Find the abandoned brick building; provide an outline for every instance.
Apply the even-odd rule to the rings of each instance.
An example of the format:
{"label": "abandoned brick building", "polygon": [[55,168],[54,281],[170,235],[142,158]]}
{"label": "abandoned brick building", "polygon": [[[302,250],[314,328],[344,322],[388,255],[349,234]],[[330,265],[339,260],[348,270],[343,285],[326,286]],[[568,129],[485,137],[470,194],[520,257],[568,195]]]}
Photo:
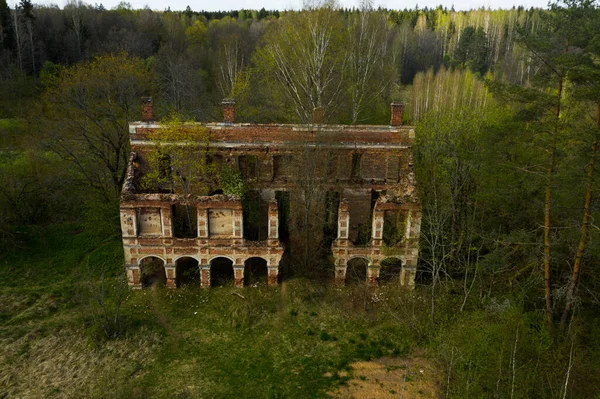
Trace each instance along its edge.
{"label": "abandoned brick building", "polygon": [[[199,195],[160,188],[142,187],[141,181],[150,168],[148,160],[159,145],[155,140],[166,127],[155,120],[152,99],[147,97],[143,102],[143,120],[129,124],[131,152],[126,183],[123,188],[120,209],[125,261],[129,285],[138,288],[159,281],[172,288],[188,283],[196,283],[206,287],[230,280],[237,287],[253,283],[252,276],[260,276],[271,285],[276,285],[280,276],[280,264],[289,244],[297,235],[311,253],[315,242],[322,242],[329,259],[331,277],[339,284],[355,279],[374,284],[390,281],[408,287],[413,287],[418,256],[418,239],[420,231],[421,207],[415,192],[411,147],[414,140],[414,128],[402,125],[403,104],[392,102],[390,126],[322,124],[322,110],[315,110],[311,124],[252,124],[235,122],[235,101],[223,101],[223,123],[192,124],[201,128],[202,139],[195,137],[193,128],[187,135],[171,136],[171,145],[185,146],[194,141],[202,141],[203,154],[197,155],[216,165],[226,165],[237,173],[249,189],[246,198],[254,198],[257,211],[251,215],[241,197],[225,193],[213,185],[207,195]],[[170,175],[170,158],[159,164],[162,175]],[[303,226],[305,235],[291,227],[297,221]],[[186,215],[187,232],[182,232],[182,215]],[[181,130],[186,130],[191,124],[182,125]]]}

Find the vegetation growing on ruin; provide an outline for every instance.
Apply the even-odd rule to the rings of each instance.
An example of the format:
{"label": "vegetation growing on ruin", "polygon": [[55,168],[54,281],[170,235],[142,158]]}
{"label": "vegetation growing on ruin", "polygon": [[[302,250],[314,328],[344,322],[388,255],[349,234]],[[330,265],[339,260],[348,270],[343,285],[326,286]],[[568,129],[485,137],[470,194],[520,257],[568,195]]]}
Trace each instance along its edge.
{"label": "vegetation growing on ruin", "polygon": [[[21,1],[14,10],[0,1],[0,396],[115,397],[250,397],[321,397],[346,381],[350,362],[385,356],[426,358],[444,376],[437,384],[442,397],[593,398],[600,393],[599,269],[597,152],[600,133],[599,47],[600,17],[598,2],[584,0],[554,4],[547,10],[530,9],[455,11],[442,8],[415,10],[338,9],[333,4],[292,12],[242,10],[228,13],[133,10],[124,5],[114,10],[73,2],[61,9]],[[414,162],[423,215],[419,272],[416,290],[404,293],[390,284],[373,290],[360,285],[335,289],[326,281],[304,279],[328,268],[327,248],[315,248],[312,241],[332,233],[311,230],[314,220],[332,218],[314,205],[330,200],[317,182],[329,154],[312,148],[285,164],[301,179],[301,194],[278,199],[281,209],[301,210],[302,220],[286,220],[284,226],[304,231],[304,242],[294,243],[304,256],[290,267],[297,275],[272,291],[262,287],[130,291],[122,285],[123,262],[118,219],[118,198],[129,158],[128,123],[140,119],[140,96],[154,96],[156,116],[162,120],[176,112],[182,120],[216,121],[222,97],[236,97],[239,122],[307,122],[313,108],[323,106],[327,123],[389,123],[390,101],[406,102],[405,122],[417,126]],[[223,192],[250,194],[236,170],[225,169],[215,176],[202,169]],[[179,158],[162,156],[155,159],[155,183],[172,183]],[[405,227],[398,224],[396,231],[385,231],[391,249]],[[317,56],[319,69],[307,64],[302,54]],[[318,84],[303,90],[304,78]]]}

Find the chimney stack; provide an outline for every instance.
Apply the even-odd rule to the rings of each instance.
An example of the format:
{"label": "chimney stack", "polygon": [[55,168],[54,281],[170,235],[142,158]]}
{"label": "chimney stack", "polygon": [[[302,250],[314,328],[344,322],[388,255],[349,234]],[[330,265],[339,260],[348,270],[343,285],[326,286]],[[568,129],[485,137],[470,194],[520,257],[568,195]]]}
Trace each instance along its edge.
{"label": "chimney stack", "polygon": [[142,97],[142,121],[147,122],[154,121],[153,105],[153,101],[152,97]]}
{"label": "chimney stack", "polygon": [[225,98],[227,99],[223,99],[222,104],[223,118],[223,122],[227,124],[233,124],[235,121],[235,100],[233,99],[229,99]]}
{"label": "chimney stack", "polygon": [[325,119],[325,107],[321,106],[322,107],[317,107],[313,109],[312,114],[312,123],[315,124],[323,124]]}
{"label": "chimney stack", "polygon": [[404,103],[398,102],[392,102],[391,105],[391,118],[390,125],[393,126],[401,126],[402,124],[402,120],[404,107]]}

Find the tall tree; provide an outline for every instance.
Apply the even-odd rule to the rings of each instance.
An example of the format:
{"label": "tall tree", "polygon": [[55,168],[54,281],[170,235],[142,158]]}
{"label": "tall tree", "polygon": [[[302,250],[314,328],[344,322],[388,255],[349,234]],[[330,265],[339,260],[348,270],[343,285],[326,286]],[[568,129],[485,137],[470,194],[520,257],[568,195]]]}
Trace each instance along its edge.
{"label": "tall tree", "polygon": [[14,45],[13,41],[12,34],[10,27],[11,23],[11,12],[6,0],[0,0],[0,50],[8,49],[12,49]]}
{"label": "tall tree", "polygon": [[584,61],[579,45],[581,31],[578,27],[582,17],[581,8],[588,0],[582,2],[570,2],[563,8],[555,4],[549,13],[543,15],[543,20],[547,30],[541,31],[521,30],[518,42],[529,52],[531,61],[536,72],[531,81],[531,87],[505,86],[497,83],[492,85],[495,90],[516,103],[520,103],[520,116],[527,124],[527,129],[534,131],[534,142],[544,155],[539,163],[531,163],[522,168],[528,172],[543,177],[543,249],[542,266],[544,278],[544,292],[547,324],[552,326],[554,313],[552,269],[555,265],[553,259],[553,241],[556,237],[556,223],[553,219],[553,208],[556,185],[556,176],[563,160],[562,143],[570,128],[565,106],[568,78]]}
{"label": "tall tree", "polygon": [[348,53],[348,69],[349,87],[351,102],[351,122],[356,125],[364,109],[367,104],[378,99],[391,84],[394,78],[395,66],[388,57],[389,51],[389,40],[392,32],[388,28],[388,21],[385,15],[374,11],[370,1],[363,1],[358,12],[349,15],[348,27],[350,37]]}
{"label": "tall tree", "polygon": [[31,70],[34,74],[36,71],[36,60],[35,53],[36,51],[34,43],[34,24],[35,18],[34,11],[34,7],[30,0],[21,0],[20,5],[20,11],[22,15],[21,21],[24,23],[25,31],[27,38],[28,42]]}
{"label": "tall tree", "polygon": [[334,2],[321,4],[306,4],[302,12],[290,12],[282,16],[277,23],[271,25],[271,29],[266,36],[266,46],[258,52],[258,64],[268,74],[274,77],[279,84],[279,88],[293,105],[295,113],[301,122],[306,123],[311,121],[313,108],[325,107],[328,115],[338,106],[337,101],[342,90],[346,69],[345,42],[342,16]]}
{"label": "tall tree", "polygon": [[592,216],[592,198],[595,187],[596,165],[600,134],[600,64],[599,60],[600,52],[600,38],[592,32],[600,31],[600,8],[594,1],[585,1],[578,2],[566,2],[564,7],[554,3],[552,10],[560,15],[565,23],[575,23],[574,28],[578,31],[574,38],[574,44],[582,51],[581,61],[572,72],[569,79],[574,83],[573,96],[576,100],[583,102],[584,124],[581,128],[588,135],[583,135],[589,145],[588,155],[589,159],[586,166],[585,191],[583,202],[583,213],[578,243],[574,258],[571,275],[567,285],[565,306],[561,318],[561,329],[565,329],[576,298],[576,290],[579,282],[583,260],[589,238]]}
{"label": "tall tree", "polygon": [[122,53],[114,55],[106,55],[62,70],[54,85],[50,86],[42,95],[40,103],[41,113],[40,118],[31,118],[32,122],[39,124],[34,128],[44,134],[42,143],[74,166],[83,180],[91,187],[97,190],[107,201],[117,198],[124,179],[129,152],[128,124],[140,115],[140,96],[152,87],[151,75],[140,59],[132,58]]}

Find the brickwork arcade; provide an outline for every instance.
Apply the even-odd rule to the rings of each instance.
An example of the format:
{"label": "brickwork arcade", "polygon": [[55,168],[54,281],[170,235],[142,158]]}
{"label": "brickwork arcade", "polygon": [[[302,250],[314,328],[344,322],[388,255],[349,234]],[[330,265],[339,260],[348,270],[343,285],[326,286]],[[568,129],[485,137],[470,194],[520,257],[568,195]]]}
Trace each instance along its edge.
{"label": "brickwork arcade", "polygon": [[[120,206],[125,265],[130,286],[139,288],[159,282],[171,288],[186,284],[199,284],[203,287],[230,282],[239,288],[262,277],[270,286],[278,284],[280,265],[290,233],[284,227],[294,209],[294,189],[312,179],[326,195],[319,205],[323,210],[322,224],[329,224],[333,232],[330,250],[335,264],[334,281],[341,285],[352,279],[376,284],[390,282],[410,287],[414,286],[422,210],[416,194],[411,149],[414,138],[414,128],[402,125],[402,104],[392,103],[391,125],[332,125],[317,123],[305,125],[235,123],[235,101],[223,101],[224,122],[199,124],[205,131],[211,159],[228,165],[242,176],[260,206],[257,215],[247,216],[241,197],[226,195],[217,190],[206,196],[179,193],[157,188],[155,192],[140,188],[140,179],[145,171],[145,159],[157,146],[153,138],[160,134],[163,125],[154,120],[152,99],[146,97],[143,101],[143,121],[130,123],[131,154]],[[295,159],[306,156],[308,150],[322,164],[317,176],[302,176],[303,167],[297,167]],[[190,228],[185,234],[179,232],[177,217],[186,211]],[[177,145],[184,145],[196,139],[192,136],[178,139]]]}

